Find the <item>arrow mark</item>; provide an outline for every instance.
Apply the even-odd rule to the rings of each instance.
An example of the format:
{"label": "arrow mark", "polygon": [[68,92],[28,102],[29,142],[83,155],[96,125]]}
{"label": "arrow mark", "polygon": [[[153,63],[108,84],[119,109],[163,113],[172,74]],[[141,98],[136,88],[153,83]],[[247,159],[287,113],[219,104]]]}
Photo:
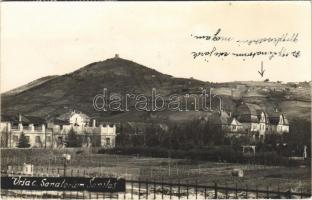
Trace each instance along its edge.
{"label": "arrow mark", "polygon": [[262,77],[263,77],[265,70],[263,68],[263,61],[261,61],[261,71],[258,71],[258,72],[261,76]]}

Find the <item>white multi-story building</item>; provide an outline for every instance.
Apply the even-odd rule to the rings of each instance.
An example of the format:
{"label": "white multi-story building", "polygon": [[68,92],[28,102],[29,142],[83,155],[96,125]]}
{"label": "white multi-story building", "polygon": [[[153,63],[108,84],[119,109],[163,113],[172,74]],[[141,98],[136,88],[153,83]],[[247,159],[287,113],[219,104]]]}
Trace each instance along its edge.
{"label": "white multi-story building", "polygon": [[82,147],[90,147],[94,146],[106,148],[113,148],[115,147],[117,132],[116,125],[105,125],[101,124],[97,127],[94,119],[92,125],[89,124],[90,118],[85,114],[73,111],[60,116],[55,120],[57,123],[51,120],[46,124],[35,124],[23,121],[20,114],[18,122],[19,123],[7,121],[0,123],[1,143],[1,147],[8,147],[12,148],[17,147],[22,133],[24,134],[31,148],[61,148],[66,146],[66,142],[68,142],[68,135],[70,131],[73,131],[81,144]]}

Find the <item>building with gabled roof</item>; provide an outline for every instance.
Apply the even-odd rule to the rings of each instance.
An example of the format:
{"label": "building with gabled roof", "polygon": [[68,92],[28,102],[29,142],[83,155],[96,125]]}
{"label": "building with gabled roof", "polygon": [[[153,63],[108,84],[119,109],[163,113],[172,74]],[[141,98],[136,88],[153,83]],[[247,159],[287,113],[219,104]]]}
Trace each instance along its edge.
{"label": "building with gabled roof", "polygon": [[244,130],[243,127],[242,123],[241,123],[234,117],[231,122],[230,127],[230,129],[231,133],[235,133],[242,132]]}
{"label": "building with gabled roof", "polygon": [[260,111],[261,109],[259,105],[247,103],[242,103],[242,104],[238,106],[236,116],[237,121],[238,121],[242,124],[243,128],[243,130],[247,133],[253,133],[258,131],[259,127],[259,115],[261,111]]}
{"label": "building with gabled roof", "polygon": [[274,111],[276,112],[271,113],[269,117],[269,121],[271,126],[272,126],[272,133],[276,133],[281,134],[290,132],[289,131],[289,123],[287,118],[285,114],[276,110]]}
{"label": "building with gabled roof", "polygon": [[261,109],[261,107],[255,104],[245,103],[241,103],[237,108],[237,112],[230,125],[230,135],[235,135],[249,134],[255,138],[259,139],[260,141],[264,141],[266,135],[273,134],[283,134],[289,132],[289,122],[284,113],[280,112],[276,109],[272,112],[269,113]]}
{"label": "building with gabled roof", "polygon": [[260,140],[262,141],[264,139],[265,135],[270,133],[271,131],[270,123],[268,114],[265,112],[261,112],[259,123],[259,127],[258,131]]}
{"label": "building with gabled roof", "polygon": [[78,112],[74,110],[73,111],[67,112],[63,114],[58,117],[56,117],[56,120],[61,122],[62,121],[71,125],[78,126],[87,126],[89,124],[90,118],[85,114],[81,112]]}

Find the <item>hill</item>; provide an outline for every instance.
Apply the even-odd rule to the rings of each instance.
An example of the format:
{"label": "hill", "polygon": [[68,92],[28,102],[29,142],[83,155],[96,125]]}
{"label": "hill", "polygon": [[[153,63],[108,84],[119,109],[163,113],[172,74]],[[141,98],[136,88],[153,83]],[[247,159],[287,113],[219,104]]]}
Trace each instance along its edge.
{"label": "hill", "polygon": [[31,88],[39,85],[45,83],[45,82],[57,77],[57,75],[53,75],[51,76],[46,76],[35,80],[29,83],[27,83],[27,84],[16,88],[8,91],[2,94],[4,96],[15,95],[22,92],[27,90]]}
{"label": "hill", "polygon": [[[180,87],[184,87],[186,80],[172,77],[161,73],[157,71],[131,61],[119,58],[112,58],[99,62],[92,63],[71,73],[60,76],[54,78],[28,88],[7,94],[2,94],[2,113],[9,115],[20,113],[41,117],[54,116],[59,115],[70,109],[74,109],[79,110],[93,117],[98,118],[109,117],[112,113],[95,112],[92,103],[95,95],[103,93],[103,88],[107,88],[111,92],[122,94],[130,93],[151,95],[152,88],[157,88],[157,92],[168,96],[172,91],[172,85],[177,85],[176,90]],[[193,80],[196,85],[204,82]],[[138,115],[144,115],[142,112]]]}
{"label": "hill", "polygon": [[[69,110],[75,109],[85,113],[91,117],[103,121],[107,120],[114,121],[118,121],[122,120],[129,121],[147,121],[151,120],[164,121],[174,121],[187,120],[192,118],[206,115],[208,113],[202,112],[140,112],[136,111],[124,112],[105,112],[95,111],[93,107],[93,98],[98,94],[103,94],[103,89],[107,88],[110,94],[114,93],[124,95],[128,93],[137,94],[143,94],[147,96],[151,96],[152,88],[156,88],[158,94],[167,97],[172,94],[176,94],[179,96],[186,94],[201,94],[202,88],[213,88],[213,93],[222,96],[223,102],[223,107],[226,111],[235,112],[235,109],[242,101],[251,104],[256,104],[266,111],[271,111],[277,107],[288,115],[290,119],[300,117],[310,119],[311,102],[310,87],[310,83],[289,83],[285,84],[272,82],[237,82],[217,83],[205,82],[193,79],[177,78],[159,72],[155,70],[129,60],[115,57],[103,61],[92,63],[77,70],[71,73],[59,76],[44,77],[26,85],[1,95],[2,99],[1,109],[3,115],[16,115],[20,113],[27,115],[45,118],[61,115]],[[214,99],[213,104],[215,109],[219,104],[218,99]]]}

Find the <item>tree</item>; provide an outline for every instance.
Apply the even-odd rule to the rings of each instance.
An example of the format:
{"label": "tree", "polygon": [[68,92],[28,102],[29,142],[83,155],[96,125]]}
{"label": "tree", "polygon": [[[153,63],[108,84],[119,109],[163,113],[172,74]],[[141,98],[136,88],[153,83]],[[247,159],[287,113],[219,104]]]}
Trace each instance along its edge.
{"label": "tree", "polygon": [[148,147],[152,147],[159,146],[160,142],[159,140],[158,131],[157,127],[153,124],[151,124],[153,125],[146,128],[146,132],[144,133],[146,137],[146,144]]}
{"label": "tree", "polygon": [[20,148],[26,148],[30,147],[30,145],[27,138],[23,132],[20,134],[20,136],[17,147]]}
{"label": "tree", "polygon": [[239,137],[232,137],[231,139],[231,143],[234,149],[238,150],[239,149],[240,151],[241,146],[245,145],[249,145],[251,143],[250,136],[241,136]]}
{"label": "tree", "polygon": [[78,137],[74,130],[72,129],[70,129],[69,133],[68,131],[67,142],[67,147],[80,147],[81,145],[81,144],[78,139]]}
{"label": "tree", "polygon": [[284,133],[284,141],[289,144],[293,144],[302,146],[306,145],[310,145],[311,137],[311,122],[310,120],[300,119],[293,119],[290,123],[289,127],[290,127],[289,133]]}
{"label": "tree", "polygon": [[277,134],[269,134],[267,135],[266,135],[265,139],[265,143],[268,144],[275,146],[276,144],[281,142],[282,138],[282,136]]}
{"label": "tree", "polygon": [[216,124],[196,119],[180,124],[174,124],[170,126],[168,132],[162,137],[161,146],[166,148],[181,149],[189,149],[201,147],[209,145],[219,145],[224,144],[225,137],[221,127],[221,125]]}
{"label": "tree", "polygon": [[[289,152],[293,152],[297,155],[302,155],[303,150],[305,145],[306,146],[307,146],[309,150],[311,147],[311,121],[300,118],[301,119],[294,119],[290,122],[289,129],[289,133],[284,133],[283,136],[283,141],[287,144]],[[308,151],[308,155],[310,158],[310,151]]]}
{"label": "tree", "polygon": [[122,132],[116,136],[116,146],[121,147],[128,146],[132,146],[131,143],[130,136],[131,138],[131,136]]}

